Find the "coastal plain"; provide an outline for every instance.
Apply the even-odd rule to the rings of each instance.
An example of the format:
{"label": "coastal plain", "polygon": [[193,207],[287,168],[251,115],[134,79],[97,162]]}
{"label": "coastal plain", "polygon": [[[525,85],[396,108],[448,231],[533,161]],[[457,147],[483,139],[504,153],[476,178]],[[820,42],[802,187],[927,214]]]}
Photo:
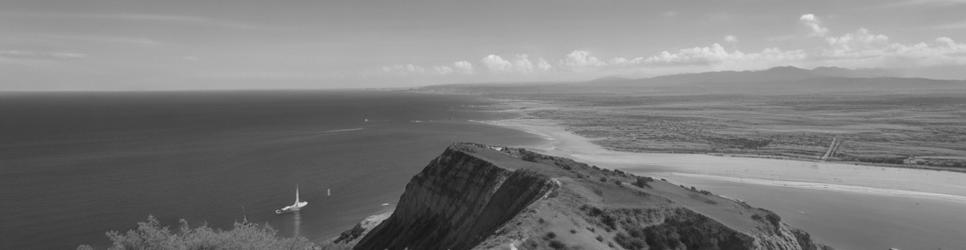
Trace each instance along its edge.
{"label": "coastal plain", "polygon": [[[487,123],[526,131],[543,137],[547,143],[533,148],[538,152],[565,157],[611,169],[669,180],[674,183],[692,186],[773,210],[792,225],[806,229],[818,241],[839,249],[957,249],[966,244],[960,236],[966,234],[966,175],[963,167],[966,159],[966,89],[963,81],[884,77],[854,77],[821,69],[810,70],[784,67],[762,71],[716,72],[637,79],[610,78],[584,82],[512,84],[458,84],[426,87],[417,91],[482,96],[501,101],[491,109],[517,114],[518,118]],[[824,159],[834,139],[841,145]]]}

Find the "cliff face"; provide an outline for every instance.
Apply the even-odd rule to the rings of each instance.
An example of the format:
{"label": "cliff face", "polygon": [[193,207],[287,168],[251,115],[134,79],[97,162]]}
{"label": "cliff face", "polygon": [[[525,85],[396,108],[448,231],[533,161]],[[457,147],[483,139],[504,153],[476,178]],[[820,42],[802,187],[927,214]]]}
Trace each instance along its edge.
{"label": "cliff face", "polygon": [[355,248],[360,249],[468,249],[482,241],[497,227],[516,215],[522,209],[555,187],[555,183],[545,176],[525,169],[509,170],[472,156],[465,151],[471,148],[455,146],[449,148],[440,156],[435,159],[420,173],[413,178],[407,186],[393,215],[366,235]]}
{"label": "cliff face", "polygon": [[703,191],[685,188],[663,181],[590,166],[567,159],[542,155],[525,150],[464,143],[449,147],[410,182],[391,216],[369,232],[355,245],[355,249],[603,249],[820,249],[825,248],[811,240],[808,233],[790,227],[773,213]]}

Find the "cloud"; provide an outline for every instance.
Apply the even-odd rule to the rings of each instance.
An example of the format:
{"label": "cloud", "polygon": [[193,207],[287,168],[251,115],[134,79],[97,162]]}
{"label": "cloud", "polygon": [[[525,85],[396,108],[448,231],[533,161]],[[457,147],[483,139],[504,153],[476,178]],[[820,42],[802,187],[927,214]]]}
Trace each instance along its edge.
{"label": "cloud", "polygon": [[809,36],[823,37],[829,32],[828,28],[822,26],[820,20],[813,14],[804,14],[798,19],[802,24],[809,28],[811,32]]}
{"label": "cloud", "polygon": [[386,73],[404,74],[417,74],[426,72],[425,68],[412,64],[398,64],[396,65],[384,66],[380,69]]}
{"label": "cloud", "polygon": [[[846,33],[835,33],[814,14],[804,14],[798,17],[798,23],[807,29],[808,39],[800,44],[813,44],[790,48],[768,47],[759,50],[743,51],[723,46],[724,42],[735,43],[740,40],[734,35],[725,35],[721,43],[662,51],[651,55],[641,56],[626,55],[609,58],[601,58],[587,50],[575,50],[550,60],[525,54],[501,55],[489,54],[479,60],[488,73],[501,74],[509,79],[516,77],[525,77],[519,79],[550,79],[551,75],[536,73],[554,71],[555,80],[564,77],[594,77],[625,74],[648,75],[716,70],[755,70],[787,65],[803,67],[832,66],[855,68],[873,68],[918,69],[937,66],[947,67],[966,64],[966,44],[944,36],[926,42],[910,43],[894,42],[891,37],[862,28]],[[424,70],[418,65],[405,65],[392,67],[390,71],[418,72],[425,71],[437,75],[448,75],[461,72],[473,74],[473,65],[467,61],[459,61],[449,65],[437,66]],[[802,33],[787,36],[802,38]]]}
{"label": "cloud", "polygon": [[463,74],[467,75],[474,74],[474,68],[471,62],[465,61],[458,61],[448,65],[437,65],[428,67],[412,64],[399,64],[380,67],[380,72],[401,75],[444,75]]}
{"label": "cloud", "polygon": [[83,59],[88,57],[88,55],[83,53],[72,52],[54,51],[51,52],[43,51],[13,50],[4,50],[0,52],[0,57],[11,59],[34,60],[70,60]]}
{"label": "cloud", "polygon": [[439,74],[444,75],[450,74],[454,72],[454,70],[452,67],[446,66],[434,66],[433,68],[435,72]]}
{"label": "cloud", "polygon": [[[939,37],[930,42],[921,42],[909,44],[894,42],[887,35],[875,33],[865,28],[860,28],[856,31],[842,34],[837,36],[829,35],[829,28],[818,26],[818,20],[811,13],[801,16],[802,24],[811,29],[813,36],[822,37],[825,43],[824,47],[819,47],[814,57],[819,63],[850,67],[890,67],[903,68],[944,65],[961,65],[966,64],[966,44],[959,43],[948,37]],[[822,32],[820,34],[815,32],[815,27],[819,27]]]}
{"label": "cloud", "polygon": [[537,62],[537,68],[543,71],[548,71],[552,69],[553,67],[548,61],[543,58],[539,58]]}
{"label": "cloud", "polygon": [[525,54],[516,54],[509,60],[497,55],[491,54],[481,59],[481,61],[486,68],[491,72],[498,73],[518,73],[527,74],[535,72],[537,70],[546,71],[553,67],[543,59],[539,58],[536,65],[529,59],[529,55]]}
{"label": "cloud", "polygon": [[487,67],[490,71],[495,72],[508,72],[512,70],[513,64],[507,60],[497,55],[491,54],[481,59],[481,61],[485,67]]}
{"label": "cloud", "polygon": [[624,57],[614,57],[616,58],[612,58],[609,62],[609,65],[618,66],[624,66],[635,65],[639,64],[644,61],[644,57],[637,57],[630,59],[628,59]]}
{"label": "cloud", "polygon": [[533,63],[529,60],[529,56],[526,54],[520,54],[515,56],[512,63],[513,63],[513,69],[518,72],[523,73],[531,73],[534,71],[534,67]]}
{"label": "cloud", "polygon": [[891,42],[888,36],[873,33],[864,28],[838,37],[830,37],[826,39],[830,46],[822,51],[822,57],[828,62],[846,66],[869,67],[891,67],[904,68],[949,65],[966,65],[966,43],[959,43],[948,37],[939,37],[929,42],[921,42],[910,44]]}
{"label": "cloud", "polygon": [[792,50],[788,51],[777,48],[766,48],[759,52],[749,53],[745,53],[737,50],[729,51],[719,44],[715,43],[709,46],[681,49],[677,51],[664,51],[643,60],[643,64],[655,66],[702,66],[731,67],[728,69],[745,69],[757,67],[767,67],[774,64],[783,65],[800,61],[806,58],[807,54],[801,50]]}
{"label": "cloud", "polygon": [[889,44],[889,37],[881,34],[874,34],[865,28],[861,28],[853,33],[847,33],[841,36],[835,37],[826,37],[826,41],[832,48],[825,51],[829,56],[838,57],[849,57],[862,56],[863,52],[875,50]]}
{"label": "cloud", "polygon": [[590,54],[590,52],[583,50],[574,50],[565,56],[560,65],[574,71],[582,71],[605,66],[607,65],[607,63]]}
{"label": "cloud", "polygon": [[467,61],[457,61],[456,63],[455,61],[453,66],[455,70],[459,72],[465,74],[473,74],[474,72],[473,64]]}

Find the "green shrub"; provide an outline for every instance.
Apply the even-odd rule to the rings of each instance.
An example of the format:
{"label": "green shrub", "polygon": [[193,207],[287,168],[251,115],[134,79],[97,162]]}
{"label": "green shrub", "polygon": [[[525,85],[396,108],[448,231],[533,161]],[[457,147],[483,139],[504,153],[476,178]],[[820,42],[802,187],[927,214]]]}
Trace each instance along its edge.
{"label": "green shrub", "polygon": [[556,237],[557,235],[553,232],[549,232],[546,234],[546,238],[551,239],[557,238]]}
{"label": "green shrub", "polygon": [[648,187],[646,188],[651,188],[651,186],[647,183],[655,181],[654,180],[654,179],[650,177],[636,177],[636,179],[633,185],[638,187],[643,188]]}
{"label": "green shrub", "polygon": [[549,246],[554,249],[562,249],[566,248],[566,245],[560,241],[556,240],[553,240],[549,242]]}
{"label": "green shrub", "polygon": [[319,247],[303,237],[287,238],[277,236],[277,231],[267,226],[261,226],[247,222],[236,222],[231,230],[214,229],[204,225],[192,229],[184,219],[180,220],[180,226],[176,232],[163,225],[153,216],[148,216],[146,221],[137,223],[137,227],[126,232],[111,231],[106,234],[113,244],[109,249],[143,249],[148,250],[159,249],[315,249]]}

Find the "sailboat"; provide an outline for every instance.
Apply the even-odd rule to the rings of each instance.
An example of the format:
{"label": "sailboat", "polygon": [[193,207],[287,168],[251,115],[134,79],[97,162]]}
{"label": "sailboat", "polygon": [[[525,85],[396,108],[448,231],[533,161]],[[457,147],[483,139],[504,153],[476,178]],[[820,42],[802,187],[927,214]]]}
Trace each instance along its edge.
{"label": "sailboat", "polygon": [[299,196],[299,190],[297,186],[296,191],[296,197],[295,201],[292,205],[286,206],[280,209],[276,209],[275,212],[277,214],[281,214],[285,213],[298,211],[302,208],[306,206],[308,203],[307,201],[300,201]]}

